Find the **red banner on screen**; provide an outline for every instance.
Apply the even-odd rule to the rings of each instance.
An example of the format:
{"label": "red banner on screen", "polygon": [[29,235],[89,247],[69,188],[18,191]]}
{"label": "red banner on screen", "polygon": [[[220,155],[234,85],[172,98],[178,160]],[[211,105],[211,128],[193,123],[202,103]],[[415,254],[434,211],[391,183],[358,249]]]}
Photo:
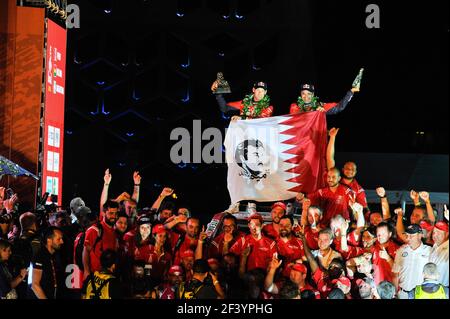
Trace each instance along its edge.
{"label": "red banner on screen", "polygon": [[43,166],[42,193],[47,192],[58,197],[58,205],[62,204],[63,153],[64,131],[65,82],[66,60],[66,30],[50,20],[48,20],[47,42],[45,84],[44,126],[44,161]]}

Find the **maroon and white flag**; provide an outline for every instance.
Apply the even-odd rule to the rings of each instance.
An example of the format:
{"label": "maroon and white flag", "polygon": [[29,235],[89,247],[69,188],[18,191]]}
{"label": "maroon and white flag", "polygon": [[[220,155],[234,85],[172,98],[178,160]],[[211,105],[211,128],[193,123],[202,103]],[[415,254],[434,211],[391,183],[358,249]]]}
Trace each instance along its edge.
{"label": "maroon and white flag", "polygon": [[228,188],[232,203],[236,203],[242,200],[252,200],[260,202],[266,202],[293,199],[298,192],[309,193],[325,186],[327,131],[326,114],[321,112],[310,112],[300,114],[231,122],[225,138],[226,158],[228,166]]}

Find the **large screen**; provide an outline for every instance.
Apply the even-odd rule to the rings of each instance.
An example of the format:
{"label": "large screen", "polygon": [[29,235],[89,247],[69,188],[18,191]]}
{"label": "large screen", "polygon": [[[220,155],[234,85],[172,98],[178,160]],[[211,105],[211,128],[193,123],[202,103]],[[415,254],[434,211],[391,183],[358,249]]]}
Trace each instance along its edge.
{"label": "large screen", "polygon": [[47,43],[45,75],[45,93],[44,116],[44,136],[43,140],[44,144],[43,150],[44,160],[43,166],[42,193],[48,192],[53,195],[57,195],[59,206],[62,202],[63,155],[64,129],[65,87],[66,57],[66,30],[50,20],[47,20],[48,25],[47,32]]}

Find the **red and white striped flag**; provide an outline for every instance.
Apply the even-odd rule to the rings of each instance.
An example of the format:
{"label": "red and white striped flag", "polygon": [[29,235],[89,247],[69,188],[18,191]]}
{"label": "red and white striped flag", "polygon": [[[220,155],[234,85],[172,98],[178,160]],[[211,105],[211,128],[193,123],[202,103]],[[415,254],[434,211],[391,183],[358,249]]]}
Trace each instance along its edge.
{"label": "red and white striped flag", "polygon": [[327,133],[326,114],[321,112],[310,112],[300,114],[231,122],[225,138],[226,158],[228,166],[228,188],[232,203],[236,203],[242,200],[252,200],[260,202],[266,202],[291,199],[295,197],[298,192],[309,193],[326,186],[325,174],[326,170],[326,155]]}

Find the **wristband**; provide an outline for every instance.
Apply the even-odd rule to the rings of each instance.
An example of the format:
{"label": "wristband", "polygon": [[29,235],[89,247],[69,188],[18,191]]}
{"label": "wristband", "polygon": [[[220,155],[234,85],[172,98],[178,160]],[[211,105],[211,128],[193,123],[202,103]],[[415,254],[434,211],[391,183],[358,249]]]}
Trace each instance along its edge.
{"label": "wristband", "polygon": [[103,185],[108,186],[109,186],[109,183],[106,183]]}
{"label": "wristband", "polygon": [[219,281],[217,280],[213,282],[213,285],[215,285],[219,283]]}
{"label": "wristband", "polygon": [[134,184],[135,188],[137,185],[139,188],[140,184]]}

